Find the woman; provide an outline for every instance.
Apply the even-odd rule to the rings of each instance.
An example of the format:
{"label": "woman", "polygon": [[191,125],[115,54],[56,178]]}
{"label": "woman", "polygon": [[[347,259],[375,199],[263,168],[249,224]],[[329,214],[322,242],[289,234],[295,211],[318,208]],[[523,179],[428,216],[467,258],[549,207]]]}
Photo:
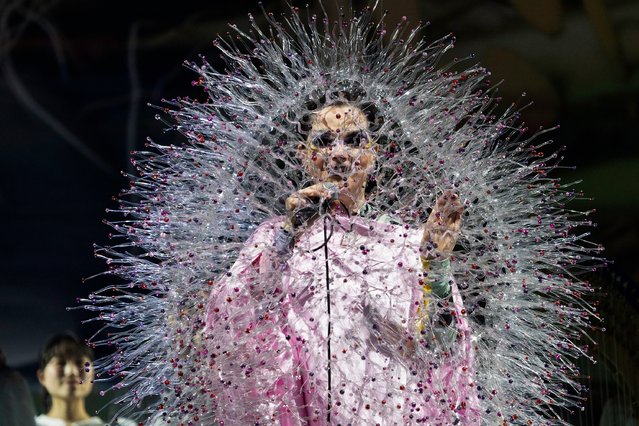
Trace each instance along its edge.
{"label": "woman", "polygon": [[[582,338],[596,312],[588,303],[593,289],[579,275],[597,266],[600,248],[574,232],[591,223],[589,217],[565,206],[582,195],[551,175],[562,155],[553,150],[542,152],[546,131],[528,133],[516,104],[502,110],[489,72],[469,59],[441,65],[455,44],[453,35],[431,42],[422,38],[425,25],[409,28],[405,19],[395,25],[379,17],[374,4],[358,12],[346,7],[335,18],[294,7],[282,14],[264,11],[263,20],[249,16],[250,28],[231,25],[231,35],[214,41],[225,64],[189,63],[206,98],[177,97],[163,108],[186,143],[166,145],[149,141],[149,149],[135,154],[136,175],[118,198],[117,219],[107,222],[115,230],[112,243],[95,251],[109,263],[107,274],[120,279],[83,301],[85,308],[98,313],[110,335],[95,342],[116,349],[119,356],[104,360],[104,372],[119,381],[113,388],[127,387],[131,409],[147,397],[161,400],[148,410],[149,417],[177,424],[432,424],[565,424],[555,414],[581,406],[579,375],[574,360],[588,353]],[[367,118],[368,108],[377,110],[379,117]]]}
{"label": "woman", "polygon": [[[209,302],[206,334],[212,350],[215,396],[220,400],[218,417],[231,424],[276,423],[284,425],[319,424],[406,424],[414,420],[432,424],[475,423],[477,405],[472,383],[474,371],[468,326],[461,313],[464,307],[454,282],[449,279],[446,268],[461,225],[462,204],[453,192],[443,194],[421,230],[404,228],[380,217],[375,220],[359,216],[367,204],[366,185],[378,159],[376,143],[368,132],[369,122],[362,110],[349,102],[336,102],[313,113],[311,133],[298,154],[315,183],[292,194],[286,201],[287,217],[271,219],[257,228],[226,277],[217,283]],[[452,294],[449,310],[458,312],[457,323],[445,328],[451,331],[447,340],[429,318],[428,299],[434,291],[438,301]]]}
{"label": "woman", "polygon": [[[43,388],[45,413],[36,417],[36,426],[91,426],[106,425],[105,421],[96,416],[92,416],[87,412],[85,404],[86,399],[91,393],[93,388],[94,372],[93,367],[94,355],[92,350],[85,345],[74,335],[67,333],[53,335],[47,342],[40,355],[40,366],[37,372],[37,377]],[[119,420],[118,425],[130,425],[125,421]]]}

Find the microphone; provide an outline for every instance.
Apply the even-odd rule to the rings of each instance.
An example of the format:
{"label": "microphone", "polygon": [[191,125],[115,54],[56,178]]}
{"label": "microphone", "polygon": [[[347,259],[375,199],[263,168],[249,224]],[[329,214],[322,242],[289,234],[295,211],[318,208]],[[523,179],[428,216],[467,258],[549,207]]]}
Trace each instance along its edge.
{"label": "microphone", "polygon": [[310,225],[321,216],[327,213],[330,209],[331,203],[338,200],[340,194],[339,187],[334,183],[329,182],[321,184],[327,193],[327,196],[315,197],[305,197],[309,204],[294,211],[289,219],[293,229],[287,229],[281,228],[276,231],[274,239],[274,246],[277,253],[281,256],[286,255],[290,253],[294,245],[295,235],[300,228]]}

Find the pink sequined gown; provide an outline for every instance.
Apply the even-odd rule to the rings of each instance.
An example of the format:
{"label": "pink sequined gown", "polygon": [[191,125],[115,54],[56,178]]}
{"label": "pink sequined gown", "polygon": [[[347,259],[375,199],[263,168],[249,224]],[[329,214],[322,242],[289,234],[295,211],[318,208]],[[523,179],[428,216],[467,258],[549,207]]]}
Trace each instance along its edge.
{"label": "pink sequined gown", "polygon": [[[422,333],[417,331],[416,316],[423,297],[420,281],[424,279],[418,251],[421,231],[357,217],[340,217],[332,223],[319,220],[306,230],[284,266],[277,266],[272,248],[275,230],[282,224],[282,218],[270,220],[258,227],[229,271],[213,287],[208,306],[206,334],[211,360],[211,379],[212,397],[218,400],[218,418],[225,424],[337,425],[478,424],[478,402],[473,381],[474,367],[471,335],[457,286],[452,282],[452,310],[457,334],[449,344],[441,343],[428,326]],[[324,243],[326,238],[330,289],[330,317],[327,302],[327,270]]]}

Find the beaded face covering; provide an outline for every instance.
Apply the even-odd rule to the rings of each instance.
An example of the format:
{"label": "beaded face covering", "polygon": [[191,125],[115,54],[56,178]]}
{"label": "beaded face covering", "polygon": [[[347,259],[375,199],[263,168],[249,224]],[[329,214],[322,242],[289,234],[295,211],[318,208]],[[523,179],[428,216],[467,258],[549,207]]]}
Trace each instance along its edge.
{"label": "beaded face covering", "polygon": [[363,173],[370,172],[374,167],[376,150],[373,146],[373,135],[368,131],[369,126],[368,119],[360,109],[347,103],[330,105],[313,114],[312,125],[306,143],[306,147],[310,152],[307,165],[311,167],[310,173],[320,180],[328,178],[332,175],[344,177],[358,172]]}

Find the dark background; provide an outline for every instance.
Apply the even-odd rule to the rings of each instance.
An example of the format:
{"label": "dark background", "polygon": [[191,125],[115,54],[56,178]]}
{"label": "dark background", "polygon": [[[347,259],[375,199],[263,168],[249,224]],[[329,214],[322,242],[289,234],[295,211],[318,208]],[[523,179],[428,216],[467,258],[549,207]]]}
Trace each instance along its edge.
{"label": "dark background", "polygon": [[[256,1],[223,2],[183,0],[178,2],[61,0],[57,1],[0,0],[0,247],[2,295],[0,301],[0,345],[12,366],[19,368],[36,390],[35,373],[38,350],[51,333],[71,329],[85,339],[97,329],[95,324],[80,324],[87,316],[83,311],[66,309],[77,305],[76,299],[104,286],[108,280],[98,277],[82,284],[82,279],[106,270],[103,262],[93,257],[92,245],[107,243],[106,208],[115,207],[112,197],[128,184],[119,171],[130,171],[129,152],[142,147],[147,136],[161,143],[180,143],[180,137],[154,118],[158,111],[146,104],[162,105],[161,99],[187,95],[203,98],[200,91],[190,87],[194,74],[181,65],[184,60],[196,60],[201,53],[214,64],[219,61],[211,43],[217,34],[226,34],[228,21],[247,27],[247,12],[261,15]],[[637,364],[639,253],[639,147],[639,2],[631,0],[502,0],[393,1],[387,3],[390,25],[405,15],[412,22],[431,21],[425,36],[433,41],[453,31],[459,42],[448,59],[472,55],[492,72],[494,83],[504,79],[499,91],[505,102],[534,103],[522,112],[529,127],[561,125],[551,136],[558,145],[567,145],[563,164],[577,169],[557,171],[566,181],[583,180],[578,187],[595,200],[576,203],[572,207],[581,210],[596,209],[592,240],[605,245],[607,258],[615,262],[596,276],[602,288],[603,309],[611,311],[607,330],[627,353],[624,363]],[[263,1],[266,10],[287,11],[283,1]],[[335,1],[325,2],[330,13],[335,10]],[[620,366],[614,374],[625,374]]]}

